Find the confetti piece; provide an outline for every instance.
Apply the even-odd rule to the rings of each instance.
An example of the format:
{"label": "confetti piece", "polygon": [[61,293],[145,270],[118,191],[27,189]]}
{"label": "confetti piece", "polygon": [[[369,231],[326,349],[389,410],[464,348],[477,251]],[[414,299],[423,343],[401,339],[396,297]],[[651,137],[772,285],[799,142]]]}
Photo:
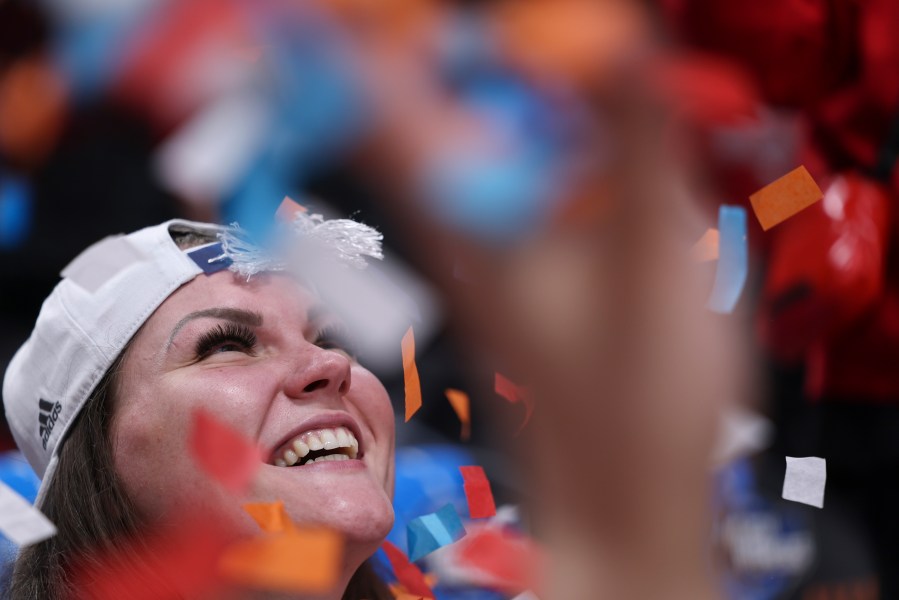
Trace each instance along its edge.
{"label": "confetti piece", "polygon": [[421,385],[417,367],[415,361],[415,347],[414,336],[412,327],[410,327],[402,339],[402,356],[404,373],[405,389],[405,422],[408,422],[413,415],[420,409],[422,404]]}
{"label": "confetti piece", "polygon": [[750,196],[750,201],[754,211],[762,227],[766,231],[820,200],[824,196],[822,191],[804,166],[800,166]]}
{"label": "confetti piece", "polygon": [[308,212],[306,208],[287,196],[285,196],[275,213],[275,218],[288,223],[293,222],[294,218],[297,213],[303,213]]}
{"label": "confetti piece", "polygon": [[521,402],[525,405],[525,417],[518,431],[520,433],[528,423],[533,413],[533,402],[527,390],[523,387],[516,384],[497,372],[495,375],[495,392],[506,399],[513,404]]}
{"label": "confetti piece", "polygon": [[262,461],[262,453],[257,447],[237,432],[220,422],[204,409],[197,409],[194,413],[194,420],[189,441],[190,450],[194,458],[204,471],[232,492],[238,493],[245,490]]}
{"label": "confetti piece", "polygon": [[543,561],[542,551],[534,542],[527,537],[508,529],[491,527],[472,532],[452,548],[458,548],[458,558],[461,565],[468,565],[493,578],[493,587],[509,590],[519,590],[537,587],[540,578]]}
{"label": "confetti piece", "polygon": [[288,530],[280,534],[239,541],[228,547],[223,554],[219,563],[221,573],[235,583],[262,589],[301,593],[324,593],[332,590],[337,583],[343,552],[343,540],[336,532],[324,529]]}
{"label": "confetti piece", "polygon": [[255,520],[262,530],[271,533],[282,533],[288,531],[296,531],[295,526],[285,510],[283,501],[279,500],[275,502],[265,503],[248,503],[243,505],[244,510]]}
{"label": "confetti piece", "polygon": [[705,262],[717,260],[719,256],[719,233],[717,229],[709,228],[703,235],[694,245],[691,250],[691,255],[694,261],[699,262]]}
{"label": "confetti piece", "polygon": [[540,600],[532,591],[528,590],[520,594],[511,600]]}
{"label": "confetti piece", "polygon": [[71,280],[87,292],[93,293],[118,273],[130,265],[144,259],[143,254],[122,235],[107,237],[95,243],[81,253],[62,270],[60,275]]}
{"label": "confetti piece", "polygon": [[220,519],[197,515],[183,515],[178,521],[156,531],[102,553],[91,557],[73,566],[73,589],[79,590],[79,596],[96,600],[154,600],[165,598],[215,597],[207,594],[220,586],[217,566],[220,554],[228,541]]}
{"label": "confetti piece", "polygon": [[740,297],[748,274],[748,251],[746,235],[746,211],[742,207],[722,205],[719,209],[719,225],[720,239],[719,258],[712,293],[707,305],[710,310],[720,313],[731,313]]}
{"label": "confetti piece", "polygon": [[51,537],[57,533],[55,526],[36,508],[29,502],[0,480],[0,531],[7,539],[20,546],[24,546],[36,543]]}
{"label": "confetti piece", "polygon": [[395,600],[426,600],[426,598],[420,595],[416,594],[410,594],[403,591],[397,586],[389,586],[393,595]]}
{"label": "confetti piece", "polygon": [[409,594],[416,595],[426,598],[434,598],[435,596],[421,571],[417,566],[410,562],[406,556],[400,549],[390,542],[385,540],[381,546],[388,558],[398,582],[402,585]]}
{"label": "confetti piece", "polygon": [[496,515],[496,508],[490,484],[482,467],[478,466],[459,466],[464,482],[463,486],[469,509],[469,515],[471,519],[491,517]]}
{"label": "confetti piece", "polygon": [[446,389],[445,392],[447,398],[457,415],[462,425],[460,439],[467,440],[470,438],[470,401],[468,395],[461,391],[453,389]]}
{"label": "confetti piece", "polygon": [[462,538],[466,533],[461,521],[453,505],[447,504],[435,512],[424,515],[411,520],[407,525],[407,531],[410,560],[416,561],[437,549],[450,544]]}
{"label": "confetti piece", "polygon": [[786,457],[786,471],[782,494],[784,499],[807,504],[819,508],[823,508],[826,477],[826,460],[818,457],[804,457],[800,458]]}

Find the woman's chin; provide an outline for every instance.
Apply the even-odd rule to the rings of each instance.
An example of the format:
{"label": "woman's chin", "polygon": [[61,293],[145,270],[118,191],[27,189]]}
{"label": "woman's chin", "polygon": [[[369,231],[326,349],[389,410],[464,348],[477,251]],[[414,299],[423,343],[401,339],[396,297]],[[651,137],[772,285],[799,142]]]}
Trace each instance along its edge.
{"label": "woman's chin", "polygon": [[[289,515],[298,525],[326,527],[341,533],[348,542],[380,545],[393,526],[394,512],[390,497],[381,483],[364,471],[356,473],[330,473],[323,470],[316,472],[301,473],[294,472],[288,477],[271,477],[259,482],[255,495],[262,501],[282,500]],[[276,472],[268,474],[281,475]]]}

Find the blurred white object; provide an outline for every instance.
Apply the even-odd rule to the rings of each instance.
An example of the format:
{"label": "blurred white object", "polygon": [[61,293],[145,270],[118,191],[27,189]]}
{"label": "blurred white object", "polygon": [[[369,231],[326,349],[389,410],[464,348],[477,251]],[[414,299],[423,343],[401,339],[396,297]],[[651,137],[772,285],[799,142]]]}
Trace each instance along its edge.
{"label": "blurred white object", "polygon": [[55,535],[57,531],[54,525],[37,509],[26,500],[5,484],[0,481],[0,532],[11,541],[19,546],[23,546],[36,543]]}
{"label": "blurred white object", "polygon": [[823,508],[824,494],[826,479],[826,460],[818,457],[786,457],[786,471],[782,495],[784,499],[807,504],[819,508]]}
{"label": "blurred white object", "polygon": [[162,144],[155,157],[155,167],[160,180],[175,193],[196,204],[216,203],[229,192],[246,171],[266,139],[270,123],[270,112],[264,99],[251,94],[232,94],[218,100],[203,109]]}
{"label": "blurred white object", "polygon": [[314,240],[301,240],[292,253],[293,259],[288,267],[316,290],[323,302],[341,318],[353,336],[353,341],[366,367],[381,375],[401,368],[400,340],[410,325],[414,326],[417,345],[423,348],[439,326],[442,314],[437,295],[425,281],[396,259],[388,256],[380,263],[371,263],[363,270],[348,267],[325,248],[321,248]]}
{"label": "blurred white object", "polygon": [[741,407],[725,409],[721,417],[717,439],[712,454],[712,463],[714,467],[719,467],[727,464],[738,458],[754,454],[766,448],[770,445],[773,434],[773,424],[767,419]]}

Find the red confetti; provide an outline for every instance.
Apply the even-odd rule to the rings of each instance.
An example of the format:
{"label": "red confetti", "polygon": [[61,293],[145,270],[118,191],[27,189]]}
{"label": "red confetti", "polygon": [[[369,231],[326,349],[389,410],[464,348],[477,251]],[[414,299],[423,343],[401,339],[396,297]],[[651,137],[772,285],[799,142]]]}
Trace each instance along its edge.
{"label": "red confetti", "polygon": [[527,425],[532,415],[534,406],[533,401],[528,392],[525,388],[516,384],[497,372],[495,375],[495,390],[497,394],[505,398],[511,403],[523,402],[526,411],[524,420],[519,428],[519,433]]}
{"label": "red confetti", "polygon": [[77,564],[73,569],[74,586],[79,592],[79,596],[96,600],[143,600],[176,599],[200,596],[220,588],[218,569],[219,557],[228,540],[217,518],[185,518],[161,531],[119,544],[116,549],[92,556],[80,570]]}
{"label": "red confetti", "polygon": [[381,546],[388,558],[399,583],[403,585],[408,593],[414,595],[419,595],[428,598],[435,598],[434,593],[427,583],[423,574],[419,568],[408,560],[407,556],[397,547],[390,542],[385,540]]}
{"label": "red confetti", "polygon": [[196,461],[205,472],[232,492],[239,493],[245,490],[262,462],[262,453],[256,446],[230,427],[220,422],[207,411],[198,408],[194,413],[194,420],[189,441],[190,451]]}
{"label": "red confetti", "polygon": [[479,466],[459,466],[464,481],[463,485],[469,508],[469,515],[471,519],[491,517],[496,514],[495,503],[490,485],[483,468]]}
{"label": "red confetti", "polygon": [[496,586],[506,590],[518,591],[538,588],[543,561],[543,552],[530,538],[509,530],[490,527],[474,531],[470,531],[468,535],[457,543],[459,562],[494,577]]}

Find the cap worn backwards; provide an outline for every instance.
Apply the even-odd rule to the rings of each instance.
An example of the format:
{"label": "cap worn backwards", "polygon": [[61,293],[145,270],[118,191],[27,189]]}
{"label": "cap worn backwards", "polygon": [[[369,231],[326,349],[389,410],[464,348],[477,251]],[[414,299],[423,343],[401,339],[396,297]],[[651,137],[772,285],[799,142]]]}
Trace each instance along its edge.
{"label": "cap worn backwards", "polygon": [[140,327],[162,302],[178,288],[205,270],[190,255],[180,249],[171,236],[173,230],[193,231],[214,237],[227,229],[219,225],[173,220],[129,234],[105,238],[85,250],[62,271],[63,278],[44,302],[31,335],[10,361],[3,383],[3,399],[7,420],[17,444],[42,481],[38,499],[42,496],[55,469],[61,441],[100,380]]}

